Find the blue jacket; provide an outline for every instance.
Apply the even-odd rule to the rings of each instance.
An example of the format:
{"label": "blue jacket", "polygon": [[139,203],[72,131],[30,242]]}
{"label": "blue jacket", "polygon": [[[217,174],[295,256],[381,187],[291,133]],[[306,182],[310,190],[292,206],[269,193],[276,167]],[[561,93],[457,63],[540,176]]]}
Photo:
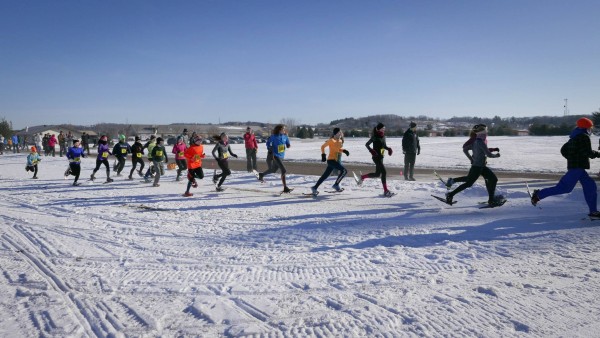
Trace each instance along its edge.
{"label": "blue jacket", "polygon": [[36,152],[37,153],[30,153],[27,157],[27,166],[32,166],[38,163],[41,159],[40,155]]}
{"label": "blue jacket", "polygon": [[280,134],[278,135],[271,135],[268,141],[267,141],[269,146],[270,144],[270,148],[272,151],[274,156],[278,157],[283,159],[285,155],[285,149],[290,147],[290,145],[289,138],[284,134]]}
{"label": "blue jacket", "polygon": [[14,145],[15,145],[19,144],[19,140],[17,135],[13,135],[11,139],[12,139],[13,146]]}
{"label": "blue jacket", "polygon": [[75,147],[70,147],[67,152],[66,156],[70,161],[72,163],[81,163],[80,157],[86,157],[83,148]]}

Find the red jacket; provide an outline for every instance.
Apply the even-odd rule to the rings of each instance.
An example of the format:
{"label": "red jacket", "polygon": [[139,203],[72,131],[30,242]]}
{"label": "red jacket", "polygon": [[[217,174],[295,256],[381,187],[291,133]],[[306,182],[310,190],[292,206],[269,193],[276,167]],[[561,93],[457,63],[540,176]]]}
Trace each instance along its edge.
{"label": "red jacket", "polygon": [[245,143],[245,148],[248,149],[257,149],[258,147],[258,145],[254,134],[247,132],[243,135]]}

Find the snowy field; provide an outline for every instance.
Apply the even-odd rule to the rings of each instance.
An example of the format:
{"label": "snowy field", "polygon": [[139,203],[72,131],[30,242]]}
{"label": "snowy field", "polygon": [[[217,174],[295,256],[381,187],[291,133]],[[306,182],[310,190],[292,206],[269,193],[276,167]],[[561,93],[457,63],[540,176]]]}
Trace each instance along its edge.
{"label": "snowy field", "polygon": [[[246,172],[236,172],[225,182],[226,192],[216,193],[211,181],[203,180],[190,198],[182,197],[186,183],[174,181],[174,171],[168,171],[159,188],[120,177],[110,184],[85,182],[94,165],[95,158],[83,159],[82,187],[72,187],[62,176],[67,164],[66,159],[43,157],[37,181],[24,171],[26,153],[0,155],[0,280],[0,336],[5,337],[506,337],[597,337],[600,330],[600,221],[586,220],[587,211],[579,185],[572,194],[548,198],[536,208],[530,204],[523,180],[499,181],[499,191],[509,199],[502,208],[480,209],[478,203],[488,198],[482,181],[454,198],[459,202],[451,207],[432,199],[429,194],[443,195],[446,190],[434,177],[413,182],[393,180],[387,184],[398,195],[384,199],[378,180],[368,180],[358,188],[349,176],[342,184],[346,190],[340,194],[326,193],[333,180],[325,181],[317,198],[302,196],[318,177],[291,174],[287,180],[294,193],[279,196],[280,180],[272,175],[264,185]],[[566,137],[491,137],[488,145],[501,148],[502,157],[488,161],[495,170],[564,173],[566,164],[558,150]],[[466,138],[421,138],[422,150],[416,166],[435,168],[468,168],[460,147]],[[292,141],[288,159],[319,161],[321,141]],[[370,163],[363,139],[347,139],[347,147],[352,155],[343,161]],[[399,165],[402,161],[400,139],[388,139],[395,152],[385,163]],[[555,181],[531,181],[532,188],[553,185]],[[592,160],[594,174],[600,167],[600,160]],[[233,147],[243,157],[242,144]],[[261,144],[260,161],[264,159],[264,144]],[[104,179],[103,169],[96,176]]]}

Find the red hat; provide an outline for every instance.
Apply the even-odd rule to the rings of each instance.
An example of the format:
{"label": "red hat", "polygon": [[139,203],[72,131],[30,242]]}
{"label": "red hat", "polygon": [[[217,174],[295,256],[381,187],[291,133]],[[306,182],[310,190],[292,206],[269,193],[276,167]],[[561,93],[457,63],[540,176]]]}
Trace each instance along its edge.
{"label": "red hat", "polygon": [[37,152],[37,150],[35,146],[32,146],[31,148],[31,152]]}
{"label": "red hat", "polygon": [[588,129],[593,127],[593,122],[588,118],[579,118],[576,123],[577,127],[581,128]]}

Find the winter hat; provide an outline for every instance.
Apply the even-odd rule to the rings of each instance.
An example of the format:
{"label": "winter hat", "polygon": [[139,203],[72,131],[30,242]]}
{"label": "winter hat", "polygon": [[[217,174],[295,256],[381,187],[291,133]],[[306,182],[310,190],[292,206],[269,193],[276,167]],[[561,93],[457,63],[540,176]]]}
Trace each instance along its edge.
{"label": "winter hat", "polygon": [[199,136],[197,135],[192,138],[192,143],[196,143],[202,141],[202,138]]}
{"label": "winter hat", "polygon": [[486,130],[487,126],[484,124],[478,124],[474,126],[472,130],[474,131],[472,132],[478,133],[483,131]]}
{"label": "winter hat", "polygon": [[410,128],[414,128],[418,125],[414,122],[411,122],[410,124]]}
{"label": "winter hat", "polygon": [[385,127],[383,123],[379,122],[376,126],[376,130],[380,130]]}
{"label": "winter hat", "polygon": [[189,131],[185,128],[184,127],[183,133],[187,133]]}
{"label": "winter hat", "polygon": [[138,136],[135,136],[135,141],[139,141],[142,139]]}
{"label": "winter hat", "polygon": [[120,134],[119,136],[119,140],[125,140],[126,138],[124,134]]}
{"label": "winter hat", "polygon": [[159,143],[163,142],[163,138],[161,137],[159,137],[156,139],[156,143]]}
{"label": "winter hat", "polygon": [[107,136],[106,135],[102,135],[100,139],[102,141],[107,141]]}
{"label": "winter hat", "polygon": [[183,137],[182,136],[178,136],[177,138],[177,142],[182,141],[183,141]]}
{"label": "winter hat", "polygon": [[593,123],[590,119],[586,118],[579,118],[576,123],[577,127],[581,128],[588,129],[593,127]]}
{"label": "winter hat", "polygon": [[340,128],[337,128],[337,127],[333,129],[333,136],[334,136],[340,132]]}
{"label": "winter hat", "polygon": [[151,135],[150,138],[150,140],[156,139],[156,136],[155,135]]}
{"label": "winter hat", "polygon": [[31,152],[37,152],[37,150],[35,146],[32,146],[31,148]]}

